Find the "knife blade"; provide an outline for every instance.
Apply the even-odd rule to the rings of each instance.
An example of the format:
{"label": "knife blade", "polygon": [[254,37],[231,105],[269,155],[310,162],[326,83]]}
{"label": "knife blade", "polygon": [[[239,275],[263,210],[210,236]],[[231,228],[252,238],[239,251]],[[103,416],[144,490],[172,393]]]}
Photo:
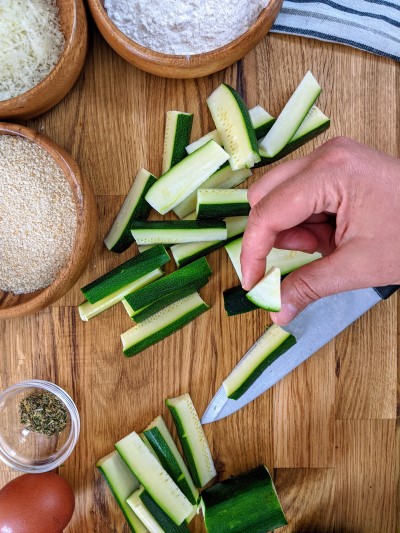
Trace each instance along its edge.
{"label": "knife blade", "polygon": [[397,290],[399,286],[387,286],[389,287],[358,289],[329,296],[312,303],[283,329],[295,336],[297,342],[268,367],[246,392],[237,401],[228,398],[223,387],[219,389],[204,413],[201,422],[205,424],[219,420],[239,410],[271,387],[346,328],[377,303],[387,298]]}

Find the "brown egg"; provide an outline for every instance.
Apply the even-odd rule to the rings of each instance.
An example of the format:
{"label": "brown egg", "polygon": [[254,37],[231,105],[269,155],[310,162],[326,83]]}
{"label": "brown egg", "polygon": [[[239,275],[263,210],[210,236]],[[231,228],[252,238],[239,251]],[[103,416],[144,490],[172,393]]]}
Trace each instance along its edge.
{"label": "brown egg", "polygon": [[24,474],[11,481],[0,490],[0,532],[9,533],[61,533],[71,519],[74,509],[74,494],[69,484],[54,472],[38,474]]}

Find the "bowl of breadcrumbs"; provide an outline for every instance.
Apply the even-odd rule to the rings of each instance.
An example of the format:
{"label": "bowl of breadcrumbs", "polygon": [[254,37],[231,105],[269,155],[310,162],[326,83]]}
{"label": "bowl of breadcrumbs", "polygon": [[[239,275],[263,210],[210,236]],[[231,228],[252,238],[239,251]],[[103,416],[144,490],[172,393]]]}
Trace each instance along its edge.
{"label": "bowl of breadcrumbs", "polygon": [[39,311],[57,300],[67,292],[78,279],[89,261],[95,243],[97,223],[96,203],[90,183],[81,173],[77,164],[64,150],[42,134],[22,126],[0,122],[0,318],[20,317]]}

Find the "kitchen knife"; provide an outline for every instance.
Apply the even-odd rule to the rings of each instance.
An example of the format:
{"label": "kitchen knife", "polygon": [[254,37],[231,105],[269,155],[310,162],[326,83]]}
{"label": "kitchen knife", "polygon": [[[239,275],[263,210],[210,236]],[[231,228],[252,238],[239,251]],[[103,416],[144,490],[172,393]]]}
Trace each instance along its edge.
{"label": "kitchen knife", "polygon": [[387,298],[397,290],[400,286],[389,286],[385,287],[360,289],[329,296],[316,301],[311,304],[286,326],[282,328],[294,336],[297,342],[273,362],[238,400],[228,399],[223,386],[219,389],[204,413],[201,422],[205,424],[218,420],[230,415],[249,403],[276,383],[337,335],[373,306],[382,300]]}

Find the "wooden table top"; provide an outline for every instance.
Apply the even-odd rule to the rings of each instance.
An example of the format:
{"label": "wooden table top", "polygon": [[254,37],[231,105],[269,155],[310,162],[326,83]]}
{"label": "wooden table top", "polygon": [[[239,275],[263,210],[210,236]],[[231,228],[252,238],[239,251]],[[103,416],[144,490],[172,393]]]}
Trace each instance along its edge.
{"label": "wooden table top", "polygon": [[[290,36],[270,35],[239,63],[215,75],[200,79],[183,81],[161,79],[135,69],[115,54],[92,27],[89,53],[83,74],[69,95],[54,109],[27,124],[49,136],[73,155],[92,182],[98,202],[99,228],[97,244],[92,261],[75,288],[53,306],[29,318],[0,321],[0,371],[1,389],[23,379],[35,378],[51,380],[67,390],[76,401],[81,417],[81,433],[78,446],[59,473],[71,483],[76,495],[76,510],[67,533],[128,531],[123,518],[95,467],[95,461],[112,450],[114,442],[134,430],[140,431],[156,416],[163,413],[170,427],[171,421],[163,400],[189,391],[200,415],[221,383],[269,322],[268,315],[263,311],[227,318],[223,309],[222,291],[238,283],[224,249],[209,256],[214,275],[201,294],[213,308],[179,332],[130,360],[123,357],[119,335],[132,325],[121,305],[85,323],[80,320],[76,306],[82,301],[79,288],[131,256],[135,249],[119,257],[109,253],[101,243],[139,167],[144,166],[157,175],[160,171],[165,111],[176,109],[195,113],[193,140],[213,127],[204,100],[223,80],[239,89],[250,107],[259,103],[271,113],[277,115],[306,70],[311,70],[324,88],[318,104],[333,120],[329,132],[296,152],[300,156],[334,135],[347,135],[398,157],[399,135],[399,68],[396,62],[346,47]],[[391,533],[400,529],[396,507],[399,466],[400,433],[396,423],[398,363],[398,306],[396,296],[377,306],[278,384],[238,413],[205,428],[221,480],[264,462],[272,473],[289,523],[281,532]],[[1,485],[19,474],[0,464]],[[200,516],[190,526],[197,533],[205,531]],[[254,179],[261,175],[261,170],[254,172]]]}

